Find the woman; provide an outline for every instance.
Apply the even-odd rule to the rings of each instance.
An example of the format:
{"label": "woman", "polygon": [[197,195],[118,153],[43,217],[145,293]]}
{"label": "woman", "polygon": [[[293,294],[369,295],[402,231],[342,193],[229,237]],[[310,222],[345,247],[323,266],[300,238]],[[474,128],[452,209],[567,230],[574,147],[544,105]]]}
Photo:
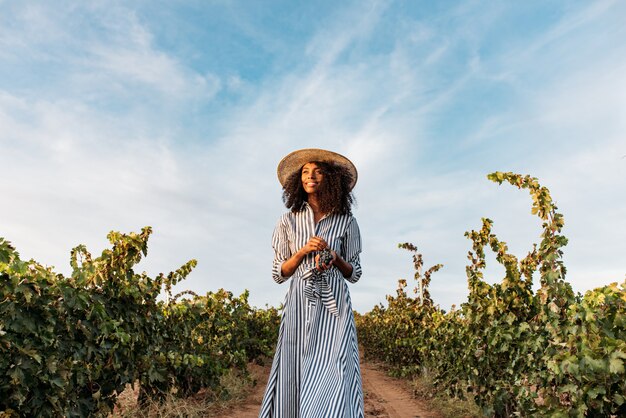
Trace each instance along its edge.
{"label": "woman", "polygon": [[346,281],[355,282],[362,276],[359,258],[361,243],[358,225],[351,213],[352,198],[351,191],[357,180],[357,170],[347,158],[333,152],[316,149],[305,149],[290,153],[278,164],[278,177],[283,189],[283,200],[289,211],[279,219],[271,241],[274,249],[273,278],[278,284],[292,279],[285,301],[276,351],[259,418],[363,418],[363,399],[356,332],[349,293]]}

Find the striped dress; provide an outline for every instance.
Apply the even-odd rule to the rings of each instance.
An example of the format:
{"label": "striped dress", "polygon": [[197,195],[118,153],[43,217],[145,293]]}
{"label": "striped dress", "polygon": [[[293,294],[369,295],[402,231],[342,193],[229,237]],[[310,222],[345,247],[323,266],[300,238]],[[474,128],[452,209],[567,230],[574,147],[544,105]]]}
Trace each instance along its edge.
{"label": "striped dress", "polygon": [[[355,282],[362,276],[359,255],[362,247],[357,221],[350,215],[331,215],[323,218],[315,225],[312,209],[307,203],[301,212],[284,214],[278,222],[273,235],[272,244],[275,254],[272,273],[275,281],[279,284],[291,279],[289,290],[286,296],[275,355],[260,412],[259,418],[364,418],[363,398],[356,331],[347,281]],[[308,254],[291,277],[282,277],[281,265],[313,236],[318,236],[324,239],[332,249],[354,267],[351,277],[345,279],[336,266],[322,273],[316,272],[314,264],[315,253]]]}

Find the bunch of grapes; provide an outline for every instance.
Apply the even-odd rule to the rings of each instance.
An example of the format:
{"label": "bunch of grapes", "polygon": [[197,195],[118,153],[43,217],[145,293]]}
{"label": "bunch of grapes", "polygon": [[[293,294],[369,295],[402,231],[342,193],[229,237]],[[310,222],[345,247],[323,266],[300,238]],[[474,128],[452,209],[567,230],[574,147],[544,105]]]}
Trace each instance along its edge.
{"label": "bunch of grapes", "polygon": [[327,265],[333,260],[333,257],[331,252],[327,247],[319,252],[320,257],[319,260],[319,264],[322,265],[322,264]]}

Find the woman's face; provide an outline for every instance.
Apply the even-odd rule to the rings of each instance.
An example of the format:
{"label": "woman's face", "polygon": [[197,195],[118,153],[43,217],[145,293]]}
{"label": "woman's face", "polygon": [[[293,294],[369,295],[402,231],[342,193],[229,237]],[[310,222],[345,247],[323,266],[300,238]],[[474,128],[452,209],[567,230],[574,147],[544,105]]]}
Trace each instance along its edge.
{"label": "woman's face", "polygon": [[307,194],[312,194],[317,193],[322,182],[324,178],[324,175],[321,168],[314,163],[306,163],[302,168],[301,176],[302,184],[304,189]]}

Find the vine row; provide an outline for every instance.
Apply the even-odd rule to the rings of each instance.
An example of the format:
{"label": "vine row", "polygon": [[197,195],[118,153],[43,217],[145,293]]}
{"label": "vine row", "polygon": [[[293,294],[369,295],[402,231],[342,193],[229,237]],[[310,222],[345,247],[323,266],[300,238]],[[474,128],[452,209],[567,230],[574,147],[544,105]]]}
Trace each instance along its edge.
{"label": "vine row", "polygon": [[[187,396],[205,388],[219,391],[220,377],[231,368],[245,369],[246,363],[271,352],[277,336],[279,316],[275,308],[255,309],[249,305],[247,291],[238,297],[223,289],[200,296],[187,292],[171,297],[171,287],[185,278],[197,263],[191,260],[173,272],[152,278],[145,273],[138,274],[132,269],[147,253],[147,244],[151,229],[145,228],[139,233],[124,234],[112,232],[107,236],[112,246],[94,259],[82,244],[71,251],[72,274],[65,277],[34,261],[23,261],[9,242],[0,238],[0,417],[21,416],[66,416],[70,417],[107,416],[127,384],[140,385],[140,401],[163,398],[168,394]],[[168,302],[157,300],[163,287],[169,295]]]}
{"label": "vine row", "polygon": [[[367,356],[387,362],[397,374],[404,376],[429,375],[439,389],[457,397],[472,397],[487,416],[551,416],[555,417],[626,416],[626,373],[624,367],[626,356],[626,281],[619,285],[615,283],[577,295],[565,279],[566,269],[561,256],[567,240],[561,233],[564,223],[563,215],[558,212],[547,188],[541,186],[536,178],[510,173],[495,172],[487,177],[499,184],[505,182],[529,192],[533,202],[531,211],[542,220],[541,241],[521,260],[509,252],[507,245],[492,232],[493,221],[484,218],[480,229],[465,233],[473,243],[466,269],[469,291],[467,302],[447,312],[434,304],[427,290],[432,274],[442,266],[437,264],[422,275],[423,261],[415,246],[407,243],[399,246],[414,253],[415,279],[423,286],[416,297],[406,291],[407,281],[400,280],[396,296],[387,296],[388,306],[379,305],[364,315],[356,315],[359,338]],[[506,273],[501,282],[491,285],[484,280],[485,252],[488,248],[495,253],[497,262],[504,266]],[[533,275],[539,275],[539,288],[533,292]]]}

